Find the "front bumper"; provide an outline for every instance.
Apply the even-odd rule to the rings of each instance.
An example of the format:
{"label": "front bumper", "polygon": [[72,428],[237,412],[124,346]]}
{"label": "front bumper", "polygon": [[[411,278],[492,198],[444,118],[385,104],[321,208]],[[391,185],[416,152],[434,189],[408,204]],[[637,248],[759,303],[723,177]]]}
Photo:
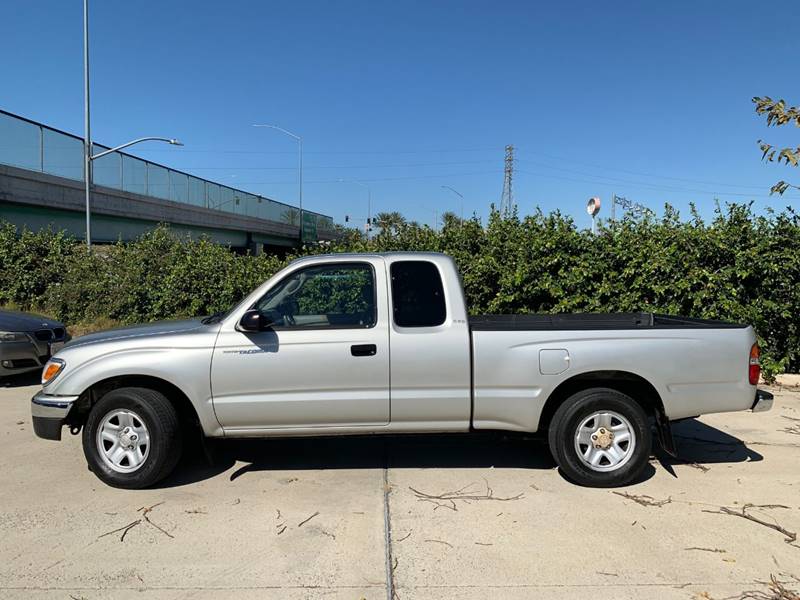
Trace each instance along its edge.
{"label": "front bumper", "polygon": [[755,399],[751,408],[753,412],[763,412],[768,411],[772,408],[774,396],[768,391],[757,389]]}
{"label": "front bumper", "polygon": [[37,436],[44,439],[55,440],[61,440],[61,430],[74,403],[78,400],[78,396],[58,396],[46,394],[41,390],[31,400],[31,411],[34,431]]}
{"label": "front bumper", "polygon": [[32,341],[15,341],[13,342],[0,342],[0,376],[10,375],[28,372],[42,368],[43,364],[49,359],[49,353],[47,347],[42,348],[37,344]]}

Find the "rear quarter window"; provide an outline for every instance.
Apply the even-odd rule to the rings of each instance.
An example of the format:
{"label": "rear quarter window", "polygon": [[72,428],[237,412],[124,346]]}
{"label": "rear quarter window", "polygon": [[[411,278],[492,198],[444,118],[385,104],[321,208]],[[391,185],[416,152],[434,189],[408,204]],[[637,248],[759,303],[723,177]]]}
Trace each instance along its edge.
{"label": "rear quarter window", "polygon": [[398,261],[391,264],[390,271],[392,290],[393,318],[396,325],[400,327],[431,327],[443,324],[446,318],[446,309],[443,286],[441,276],[436,265],[428,261]]}

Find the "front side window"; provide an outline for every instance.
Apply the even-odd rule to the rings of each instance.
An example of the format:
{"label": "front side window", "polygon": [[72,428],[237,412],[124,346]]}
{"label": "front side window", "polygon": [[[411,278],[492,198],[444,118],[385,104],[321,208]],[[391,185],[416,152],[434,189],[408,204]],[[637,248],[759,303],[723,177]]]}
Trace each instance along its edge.
{"label": "front side window", "polygon": [[373,268],[367,263],[335,264],[315,266],[300,270],[286,277],[259,300],[255,306],[276,328],[367,328],[375,325],[377,316]]}
{"label": "front side window", "polygon": [[429,327],[443,324],[446,317],[446,308],[442,280],[438,269],[433,263],[426,261],[399,261],[392,263],[390,270],[392,288],[393,316],[396,325],[402,327]]}

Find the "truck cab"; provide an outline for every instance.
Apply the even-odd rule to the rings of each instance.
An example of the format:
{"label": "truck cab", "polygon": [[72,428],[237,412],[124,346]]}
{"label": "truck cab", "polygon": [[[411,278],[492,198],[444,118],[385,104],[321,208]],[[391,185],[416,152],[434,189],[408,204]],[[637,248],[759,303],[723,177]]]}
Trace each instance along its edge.
{"label": "truck cab", "polygon": [[215,414],[228,435],[257,435],[291,430],[292,434],[316,432],[320,427],[355,432],[404,429],[442,431],[468,431],[470,424],[470,345],[468,319],[455,267],[450,258],[434,254],[394,254],[386,256],[342,255],[296,260],[276,281],[257,291],[222,323],[211,363],[211,385]]}

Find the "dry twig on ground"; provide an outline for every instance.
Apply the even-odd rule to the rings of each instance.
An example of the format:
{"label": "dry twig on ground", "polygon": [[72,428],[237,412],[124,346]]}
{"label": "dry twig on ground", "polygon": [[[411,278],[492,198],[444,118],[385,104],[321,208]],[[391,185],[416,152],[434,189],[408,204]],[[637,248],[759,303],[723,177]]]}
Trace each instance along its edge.
{"label": "dry twig on ground", "polygon": [[686,464],[686,465],[699,470],[705,473],[709,471],[711,467],[695,462],[686,461],[682,464]]}
{"label": "dry twig on ground", "polygon": [[495,496],[493,490],[484,479],[486,486],[486,491],[482,494],[470,490],[476,484],[472,483],[457,490],[441,493],[443,494],[429,494],[415,489],[409,486],[409,488],[416,496],[419,501],[430,502],[436,505],[435,510],[443,507],[457,512],[457,506],[456,502],[461,501],[468,504],[472,501],[492,500],[493,501],[509,501],[518,500],[524,497],[523,493],[508,497],[503,497]]}
{"label": "dry twig on ground", "polygon": [[125,537],[130,530],[141,523],[143,519],[138,519],[124,526],[108,532],[101,534],[97,539],[114,534],[115,533],[122,532],[120,538],[120,542],[123,542]]}
{"label": "dry twig on ground", "polygon": [[298,528],[300,527],[312,519],[320,514],[319,511],[317,511],[304,520],[300,522],[297,526]]}
{"label": "dry twig on ground", "polygon": [[800,435],[800,418],[791,417],[782,415],[783,418],[797,423],[792,425],[791,425],[781,430],[783,432],[791,434]]}
{"label": "dry twig on ground", "polygon": [[703,510],[703,512],[715,514],[723,514],[735,516],[746,519],[777,531],[785,536],[785,542],[793,545],[797,538],[797,533],[787,530],[776,522],[765,521],[747,512],[752,509],[773,509],[777,508],[786,509],[790,507],[783,505],[755,505],[750,503],[746,503],[738,510],[732,509],[728,507],[722,507],[718,510]]}
{"label": "dry twig on ground", "polygon": [[[149,517],[149,513],[155,508],[164,503],[163,501],[148,507],[142,507],[136,510],[141,513],[141,517],[124,526],[105,533],[101,534],[97,539],[117,533],[122,532],[119,542],[123,542],[127,534],[130,530],[144,522],[150,525],[165,535],[174,539],[174,536],[152,521]],[[192,511],[184,511],[188,513]]]}
{"label": "dry twig on ground", "polygon": [[[745,591],[738,595],[724,600],[800,600],[800,595],[796,590],[787,588],[788,581],[781,581],[773,575],[770,575],[770,582],[763,582],[767,587],[767,591],[757,590]],[[794,581],[798,581],[796,577],[790,576]],[[706,594],[705,598],[712,598]]]}
{"label": "dry twig on ground", "polygon": [[613,491],[612,493],[633,501],[645,507],[659,507],[671,503],[672,499],[671,497],[661,500],[657,500],[651,496],[647,495],[637,495],[624,492]]}
{"label": "dry twig on ground", "polygon": [[165,502],[161,501],[149,507],[143,507],[137,510],[142,513],[143,519],[149,524],[167,536],[174,539],[174,536],[152,521],[149,517],[149,513],[155,508],[159,506]]}
{"label": "dry twig on ground", "polygon": [[433,539],[425,539],[424,542],[432,542],[442,544],[447,546],[453,549],[453,545],[443,540]]}

